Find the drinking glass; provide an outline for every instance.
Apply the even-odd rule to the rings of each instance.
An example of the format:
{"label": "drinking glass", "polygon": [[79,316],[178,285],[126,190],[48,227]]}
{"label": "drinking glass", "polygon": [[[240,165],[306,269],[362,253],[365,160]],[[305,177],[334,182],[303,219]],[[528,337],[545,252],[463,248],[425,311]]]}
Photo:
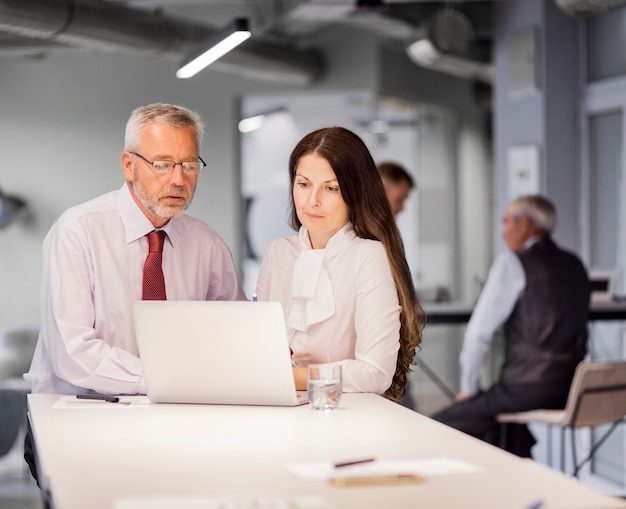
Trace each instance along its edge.
{"label": "drinking glass", "polygon": [[308,398],[312,409],[321,410],[327,410],[336,408],[339,404],[342,392],[342,385],[341,366],[334,364],[313,364],[308,366]]}

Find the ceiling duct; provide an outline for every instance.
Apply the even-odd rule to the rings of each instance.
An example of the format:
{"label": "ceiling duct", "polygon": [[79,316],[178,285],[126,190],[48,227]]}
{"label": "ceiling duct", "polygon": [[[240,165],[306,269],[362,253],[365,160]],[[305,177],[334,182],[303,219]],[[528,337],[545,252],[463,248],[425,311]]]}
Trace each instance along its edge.
{"label": "ceiling duct", "polygon": [[554,0],[555,3],[565,14],[576,17],[582,17],[597,14],[626,5],[626,0]]}
{"label": "ceiling duct", "polygon": [[454,9],[446,8],[438,11],[427,20],[426,24],[421,27],[421,34],[412,41],[406,48],[408,55],[414,62],[423,67],[456,76],[463,79],[476,80],[487,83],[492,84],[495,76],[495,70],[492,63],[475,60],[464,56],[474,37],[474,30],[468,18],[462,13]]}
{"label": "ceiling duct", "polygon": [[[130,8],[120,4],[101,0],[0,0],[0,30],[13,35],[18,41],[30,38],[47,43],[50,50],[56,47],[66,47],[87,50],[117,52],[147,57],[178,61],[220,30],[148,11]],[[235,74],[252,79],[302,86],[310,84],[319,74],[321,67],[317,54],[251,39],[213,64],[214,69]],[[32,49],[41,53],[42,45],[36,43]],[[14,47],[13,51],[17,53],[19,48]]]}

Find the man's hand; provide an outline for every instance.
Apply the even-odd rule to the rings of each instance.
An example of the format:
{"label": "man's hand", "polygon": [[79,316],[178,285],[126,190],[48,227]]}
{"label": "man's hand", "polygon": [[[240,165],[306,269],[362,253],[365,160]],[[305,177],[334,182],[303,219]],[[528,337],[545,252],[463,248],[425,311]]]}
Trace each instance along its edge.
{"label": "man's hand", "polygon": [[455,401],[458,402],[464,401],[472,398],[473,396],[471,395],[460,393],[455,397]]}

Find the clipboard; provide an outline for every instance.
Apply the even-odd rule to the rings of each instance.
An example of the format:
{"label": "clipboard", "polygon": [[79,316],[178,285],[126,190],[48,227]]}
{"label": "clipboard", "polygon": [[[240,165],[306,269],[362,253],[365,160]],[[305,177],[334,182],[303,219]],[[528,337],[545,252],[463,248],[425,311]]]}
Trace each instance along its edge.
{"label": "clipboard", "polygon": [[362,486],[368,486],[391,485],[401,484],[422,483],[426,481],[426,478],[422,476],[413,474],[394,474],[392,475],[369,476],[351,477],[346,477],[330,478],[329,481],[334,485],[339,487]]}

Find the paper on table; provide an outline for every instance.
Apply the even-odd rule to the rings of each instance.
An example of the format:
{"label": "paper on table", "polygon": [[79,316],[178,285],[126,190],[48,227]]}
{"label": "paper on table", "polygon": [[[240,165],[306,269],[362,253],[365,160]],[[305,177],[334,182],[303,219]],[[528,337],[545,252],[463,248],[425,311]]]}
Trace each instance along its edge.
{"label": "paper on table", "polygon": [[115,502],[112,509],[222,509],[226,508],[249,509],[333,509],[332,505],[318,497],[297,497],[293,499],[275,496],[223,496],[217,497],[195,496],[147,496],[143,497],[126,497]]}
{"label": "paper on table", "polygon": [[413,474],[421,476],[429,476],[481,472],[482,468],[464,461],[450,458],[434,458],[407,460],[382,460],[345,467],[337,469],[332,462],[289,463],[285,465],[288,470],[302,477],[313,479],[331,479],[369,476],[374,477]]}
{"label": "paper on table", "polygon": [[116,403],[109,402],[101,400],[81,399],[77,399],[75,395],[60,396],[59,398],[52,407],[54,409],[71,409],[118,408],[130,408],[147,407],[150,403],[147,396],[120,396],[120,401]]}

